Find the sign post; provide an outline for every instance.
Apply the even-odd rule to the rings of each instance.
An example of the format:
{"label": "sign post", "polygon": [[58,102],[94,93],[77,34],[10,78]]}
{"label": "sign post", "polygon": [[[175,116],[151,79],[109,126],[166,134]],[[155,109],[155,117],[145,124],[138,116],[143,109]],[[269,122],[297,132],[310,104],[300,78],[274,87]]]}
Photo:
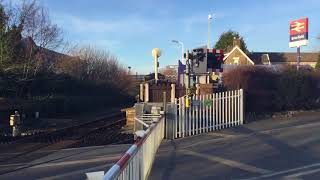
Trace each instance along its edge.
{"label": "sign post", "polygon": [[300,50],[300,46],[298,46],[297,49],[297,70],[301,69],[300,68],[301,56]]}
{"label": "sign post", "polygon": [[303,19],[295,20],[290,22],[290,38],[289,47],[294,48],[296,47],[297,49],[297,70],[299,70],[300,66],[301,59],[301,55],[300,50],[301,46],[306,46],[308,43],[308,18],[301,18]]}

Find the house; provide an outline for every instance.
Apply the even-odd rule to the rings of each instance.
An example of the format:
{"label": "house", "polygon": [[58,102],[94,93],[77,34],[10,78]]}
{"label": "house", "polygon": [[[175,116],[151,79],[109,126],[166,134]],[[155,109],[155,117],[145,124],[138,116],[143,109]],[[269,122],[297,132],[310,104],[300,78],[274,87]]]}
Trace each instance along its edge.
{"label": "house", "polygon": [[65,54],[60,53],[43,47],[38,46],[31,37],[22,38],[18,45],[19,48],[21,48],[21,53],[24,55],[28,55],[31,53],[33,56],[38,58],[42,60],[45,66],[49,66],[63,59],[66,59],[71,58],[71,57]]}
{"label": "house", "polygon": [[[251,59],[256,63],[254,64],[269,64],[267,63],[274,65],[293,65],[297,64],[297,53],[291,52],[254,52],[249,55]],[[316,64],[319,53],[311,52],[302,52],[301,54],[301,58],[300,65],[306,65],[310,66],[314,68]]]}
{"label": "house", "polygon": [[225,55],[224,60],[224,64],[229,65],[255,65],[254,61],[252,61],[252,60],[246,53],[242,51],[238,45],[235,45],[231,51],[226,54]]}
{"label": "house", "polygon": [[[227,65],[293,65],[297,63],[297,53],[293,52],[252,52],[249,54],[247,54],[240,49],[240,41],[237,39],[235,39],[233,44],[233,48],[227,53],[225,55],[224,60],[224,64]],[[313,52],[302,52],[301,55],[301,59],[300,64],[303,65],[307,65],[313,67],[315,67],[319,53]]]}
{"label": "house", "polygon": [[166,67],[160,69],[159,72],[165,76],[166,78],[167,79],[173,82],[174,82],[178,80],[178,65],[169,65],[165,66]]}

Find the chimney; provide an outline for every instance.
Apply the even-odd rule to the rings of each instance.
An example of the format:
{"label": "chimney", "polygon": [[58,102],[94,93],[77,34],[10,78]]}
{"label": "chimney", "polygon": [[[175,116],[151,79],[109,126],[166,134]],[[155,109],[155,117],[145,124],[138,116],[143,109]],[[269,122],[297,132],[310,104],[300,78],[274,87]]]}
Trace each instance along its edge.
{"label": "chimney", "polygon": [[237,46],[240,47],[241,47],[240,44],[240,39],[236,37],[234,37],[233,43],[233,47]]}

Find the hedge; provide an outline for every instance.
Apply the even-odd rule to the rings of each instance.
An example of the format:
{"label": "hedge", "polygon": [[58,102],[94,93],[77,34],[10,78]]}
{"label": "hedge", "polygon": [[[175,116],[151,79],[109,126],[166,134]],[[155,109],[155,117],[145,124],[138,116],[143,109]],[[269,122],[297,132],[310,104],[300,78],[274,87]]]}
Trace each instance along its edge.
{"label": "hedge", "polygon": [[243,88],[245,93],[245,108],[246,112],[255,112],[260,113],[299,110],[320,108],[320,71],[316,71],[312,69],[302,68],[298,72],[294,66],[242,66],[228,71],[223,74],[224,80],[224,89],[229,90]]}

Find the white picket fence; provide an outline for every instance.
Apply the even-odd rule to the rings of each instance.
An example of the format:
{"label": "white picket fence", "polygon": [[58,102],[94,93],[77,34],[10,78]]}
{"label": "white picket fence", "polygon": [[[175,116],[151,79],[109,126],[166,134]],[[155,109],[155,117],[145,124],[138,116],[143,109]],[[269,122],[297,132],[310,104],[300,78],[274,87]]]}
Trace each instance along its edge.
{"label": "white picket fence", "polygon": [[217,130],[240,125],[243,124],[244,109],[243,108],[243,90],[242,89],[238,90],[230,91],[204,95],[194,95],[192,98],[192,106],[186,109],[185,102],[185,97],[182,97],[176,100],[178,115],[175,124],[174,131],[175,138],[179,138],[203,133]]}

